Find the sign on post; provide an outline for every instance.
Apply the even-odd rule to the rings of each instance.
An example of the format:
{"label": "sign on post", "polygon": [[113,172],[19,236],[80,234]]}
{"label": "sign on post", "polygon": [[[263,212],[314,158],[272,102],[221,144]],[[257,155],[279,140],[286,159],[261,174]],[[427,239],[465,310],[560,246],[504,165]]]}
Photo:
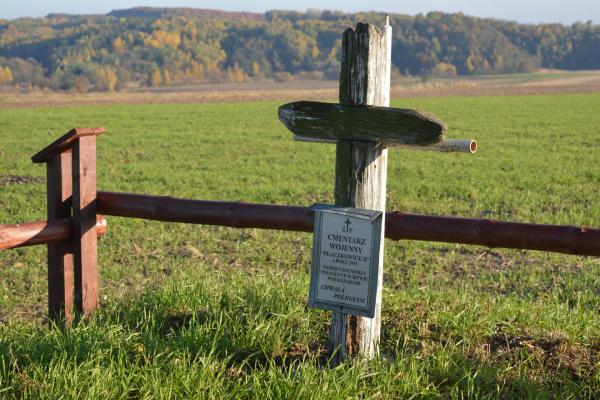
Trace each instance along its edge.
{"label": "sign on post", "polygon": [[354,315],[372,318],[375,313],[382,226],[382,212],[355,208],[333,208],[315,207],[315,217],[313,245],[311,279],[309,297],[309,306]]}

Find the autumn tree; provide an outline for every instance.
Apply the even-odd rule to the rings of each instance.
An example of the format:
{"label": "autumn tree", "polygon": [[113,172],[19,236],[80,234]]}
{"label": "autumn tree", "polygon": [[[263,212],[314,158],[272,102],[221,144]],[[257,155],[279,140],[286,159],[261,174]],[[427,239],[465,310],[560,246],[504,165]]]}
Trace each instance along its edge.
{"label": "autumn tree", "polygon": [[114,92],[115,90],[118,79],[116,74],[112,68],[106,67],[100,67],[96,72],[96,78],[94,86],[97,91],[101,91]]}
{"label": "autumn tree", "polygon": [[8,67],[0,67],[0,84],[9,84],[13,82],[13,75],[11,69]]}
{"label": "autumn tree", "polygon": [[172,81],[171,73],[167,70],[165,69],[162,74],[162,81],[165,86],[167,86],[171,85]]}
{"label": "autumn tree", "polygon": [[242,83],[247,81],[248,80],[248,76],[245,72],[240,66],[236,64],[234,67],[227,70],[227,81],[234,83]]}
{"label": "autumn tree", "polygon": [[160,70],[161,69],[155,68],[151,70],[149,78],[149,85],[153,87],[157,87],[161,85],[162,79],[162,78]]}

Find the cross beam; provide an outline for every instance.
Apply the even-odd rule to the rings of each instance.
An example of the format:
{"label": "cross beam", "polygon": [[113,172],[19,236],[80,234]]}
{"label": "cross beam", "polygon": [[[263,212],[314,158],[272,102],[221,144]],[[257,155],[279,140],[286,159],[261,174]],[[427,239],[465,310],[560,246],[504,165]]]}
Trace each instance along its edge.
{"label": "cross beam", "polygon": [[279,109],[279,118],[284,125],[298,137],[324,140],[347,140],[370,141],[402,145],[413,145],[420,146],[437,144],[443,140],[446,129],[446,125],[434,117],[415,110],[370,106],[357,107],[338,104],[304,101],[284,104]]}

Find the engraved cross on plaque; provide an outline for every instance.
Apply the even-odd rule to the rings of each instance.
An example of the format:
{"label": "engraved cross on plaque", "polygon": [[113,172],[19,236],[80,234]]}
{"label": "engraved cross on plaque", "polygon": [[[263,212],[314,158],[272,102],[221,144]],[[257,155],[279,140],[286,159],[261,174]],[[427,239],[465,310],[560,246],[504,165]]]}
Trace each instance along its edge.
{"label": "engraved cross on plaque", "polygon": [[345,222],[344,222],[346,226],[345,232],[349,232],[350,234],[351,230],[350,228],[351,222],[349,218],[348,217]]}

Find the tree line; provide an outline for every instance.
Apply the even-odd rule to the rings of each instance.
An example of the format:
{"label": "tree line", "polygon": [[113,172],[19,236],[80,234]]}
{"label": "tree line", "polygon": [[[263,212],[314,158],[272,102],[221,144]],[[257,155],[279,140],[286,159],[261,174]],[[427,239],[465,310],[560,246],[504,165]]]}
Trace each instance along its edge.
{"label": "tree line", "polygon": [[[88,16],[53,14],[43,18],[25,18],[14,20],[0,20],[0,84],[14,84],[63,90],[92,91],[117,91],[133,85],[158,86],[206,82],[242,82],[252,79],[268,78],[283,80],[299,73],[318,78],[338,78],[341,37],[343,30],[359,21],[381,23],[383,15],[376,13],[361,13],[351,14],[328,11],[309,11],[305,12],[271,11],[264,14],[230,14],[216,11],[164,9],[131,9],[106,15]],[[540,67],[567,69],[600,69],[600,26],[590,23],[578,23],[568,26],[557,24],[527,24],[436,12],[412,16],[397,14],[389,15],[393,29],[393,68],[397,74],[416,76],[447,76],[523,72],[528,72]]]}

